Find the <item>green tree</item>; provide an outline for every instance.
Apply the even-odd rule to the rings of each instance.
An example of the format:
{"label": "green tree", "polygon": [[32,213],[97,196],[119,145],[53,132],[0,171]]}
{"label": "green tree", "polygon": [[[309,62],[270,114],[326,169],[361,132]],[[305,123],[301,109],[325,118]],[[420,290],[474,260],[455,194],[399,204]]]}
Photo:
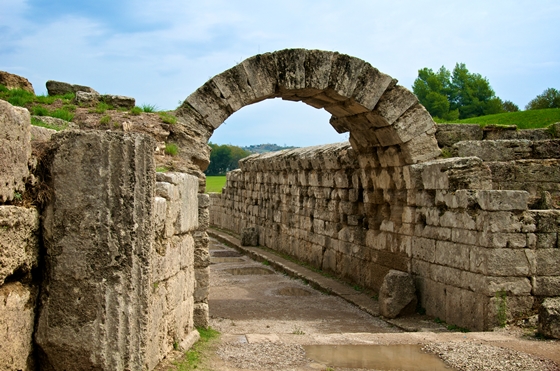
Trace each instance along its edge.
{"label": "green tree", "polygon": [[239,147],[230,145],[218,145],[210,142],[209,145],[212,149],[210,157],[210,163],[205,173],[207,175],[223,175],[227,172],[238,168],[238,161],[243,158],[248,156],[251,152],[246,151]]}
{"label": "green tree", "polygon": [[539,95],[529,102],[525,108],[528,110],[542,109],[551,108],[560,108],[560,91],[553,88],[547,88],[543,93]]}
{"label": "green tree", "polygon": [[519,107],[515,104],[512,102],[508,100],[507,100],[503,102],[502,107],[504,112],[517,112],[519,111]]}
{"label": "green tree", "polygon": [[431,115],[448,121],[503,112],[503,101],[496,96],[487,79],[478,74],[469,72],[464,63],[457,63],[452,73],[443,66],[436,72],[428,68],[421,69],[413,85],[413,91],[417,96],[421,104],[423,104]]}

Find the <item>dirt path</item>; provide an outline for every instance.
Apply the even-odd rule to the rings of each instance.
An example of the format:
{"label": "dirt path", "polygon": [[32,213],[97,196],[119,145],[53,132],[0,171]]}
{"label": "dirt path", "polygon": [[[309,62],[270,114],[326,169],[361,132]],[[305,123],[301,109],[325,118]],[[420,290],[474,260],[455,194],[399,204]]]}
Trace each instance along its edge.
{"label": "dirt path", "polygon": [[[398,368],[414,370],[456,369],[461,370],[560,370],[550,361],[560,362],[560,343],[556,341],[540,341],[522,337],[522,330],[478,333],[449,332],[446,328],[425,316],[412,317],[389,323],[348,303],[349,298],[372,313],[376,311],[376,301],[361,294],[334,286],[345,299],[315,290],[306,283],[320,280],[311,272],[294,266],[265,252],[259,259],[268,258],[264,263],[255,261],[220,242],[211,239],[211,276],[209,302],[211,327],[223,333],[201,368],[220,371],[282,370],[339,370],[372,369],[370,358],[378,360],[385,357],[388,363],[378,369]],[[423,344],[431,344],[434,351],[449,359],[454,368],[449,368],[434,355],[419,351]],[[289,266],[290,274],[304,278],[296,279],[272,270],[273,266]],[[410,365],[403,364],[410,355]],[[246,251],[254,255],[253,247]],[[405,332],[404,327],[417,332]]]}

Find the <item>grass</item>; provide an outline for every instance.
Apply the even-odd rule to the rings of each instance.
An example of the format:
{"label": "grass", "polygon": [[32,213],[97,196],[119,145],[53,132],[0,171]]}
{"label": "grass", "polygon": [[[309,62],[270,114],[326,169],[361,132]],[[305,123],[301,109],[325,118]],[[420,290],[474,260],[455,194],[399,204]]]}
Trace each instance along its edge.
{"label": "grass", "polygon": [[99,102],[95,108],[91,110],[90,109],[90,113],[95,113],[102,114],[106,112],[108,110],[113,108],[105,102]]}
{"label": "grass", "polygon": [[139,115],[143,112],[142,108],[141,108],[137,106],[133,107],[130,111],[130,114],[135,115]]}
{"label": "grass", "polygon": [[161,118],[162,122],[173,125],[174,124],[176,124],[177,120],[178,119],[174,116],[166,112],[159,112],[160,120]]}
{"label": "grass", "polygon": [[222,193],[222,188],[225,186],[226,182],[226,176],[207,176],[206,179],[206,192],[209,193]]}
{"label": "grass", "polygon": [[51,129],[58,131],[63,130],[67,128],[67,125],[63,127],[59,126],[51,125],[45,123],[33,117],[31,119],[31,125]]}
{"label": "grass", "polygon": [[108,125],[110,123],[111,119],[112,118],[108,115],[104,115],[100,120],[100,124],[104,125]]}
{"label": "grass", "polygon": [[144,104],[140,106],[143,112],[148,113],[154,113],[158,110],[156,105]]}
{"label": "grass", "polygon": [[200,370],[201,363],[204,357],[205,352],[207,351],[214,341],[218,339],[220,334],[219,332],[209,327],[208,329],[201,328],[197,328],[200,334],[200,340],[194,344],[192,348],[186,352],[182,360],[175,363],[176,369],[177,371],[181,371]]}
{"label": "grass", "polygon": [[[74,94],[72,93],[56,96],[37,96],[30,92],[20,89],[8,89],[4,86],[0,84],[0,99],[6,100],[11,104],[15,106],[25,107],[30,111],[32,115],[43,116],[48,116],[62,119],[66,121],[72,121],[76,107],[76,106],[70,103],[74,98]],[[43,105],[49,105],[55,102],[57,100],[61,100],[63,104],[62,108],[51,110]]]}
{"label": "grass", "polygon": [[554,123],[560,122],[560,108],[554,108],[552,109],[531,110],[515,112],[503,113],[453,121],[452,123],[465,123],[478,124],[482,126],[491,125],[515,125],[520,129],[527,129],[544,128]]}
{"label": "grass", "polygon": [[176,156],[178,153],[178,147],[176,144],[172,143],[167,143],[165,147],[165,153],[168,155],[172,156]]}

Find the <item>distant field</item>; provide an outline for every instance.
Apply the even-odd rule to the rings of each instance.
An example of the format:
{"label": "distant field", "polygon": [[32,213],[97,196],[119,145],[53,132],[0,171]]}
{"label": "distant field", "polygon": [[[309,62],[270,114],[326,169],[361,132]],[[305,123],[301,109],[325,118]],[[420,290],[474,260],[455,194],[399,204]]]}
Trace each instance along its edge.
{"label": "distant field", "polygon": [[556,108],[550,108],[552,109],[532,110],[497,114],[453,121],[453,123],[466,123],[479,124],[483,126],[488,125],[516,125],[520,129],[524,129],[543,128],[560,121],[560,109]]}
{"label": "distant field", "polygon": [[222,193],[222,188],[225,186],[226,182],[226,176],[207,176],[206,179],[206,192],[211,193],[209,192]]}

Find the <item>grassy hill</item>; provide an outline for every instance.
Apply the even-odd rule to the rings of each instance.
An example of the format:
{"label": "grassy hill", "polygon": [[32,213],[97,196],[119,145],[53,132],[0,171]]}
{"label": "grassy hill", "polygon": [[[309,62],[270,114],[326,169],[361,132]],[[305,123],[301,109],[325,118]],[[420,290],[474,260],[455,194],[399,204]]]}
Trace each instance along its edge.
{"label": "grassy hill", "polygon": [[452,122],[441,122],[444,123],[463,123],[478,124],[482,126],[491,125],[515,125],[520,129],[526,129],[543,128],[560,121],[560,108],[553,108],[551,109],[531,110],[496,114],[460,120],[456,120]]}

